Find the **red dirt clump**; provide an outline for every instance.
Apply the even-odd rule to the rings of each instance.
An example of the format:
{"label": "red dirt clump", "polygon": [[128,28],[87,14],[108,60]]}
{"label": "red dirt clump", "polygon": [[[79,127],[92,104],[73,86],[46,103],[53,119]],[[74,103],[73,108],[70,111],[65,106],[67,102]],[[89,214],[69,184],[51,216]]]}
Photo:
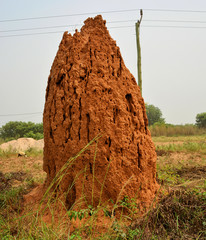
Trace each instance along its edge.
{"label": "red dirt clump", "polygon": [[89,204],[97,206],[101,195],[102,203],[112,198],[114,202],[126,195],[130,198],[136,197],[140,207],[148,206],[154,198],[158,188],[156,181],[156,157],[155,148],[149,131],[147,127],[148,123],[144,102],[134,77],[126,67],[116,43],[111,37],[101,16],[97,16],[93,18],[88,18],[80,32],[76,31],[73,36],[65,32],[50,72],[46,94],[46,99],[43,118],[45,147],[44,148],[44,169],[47,173],[46,186],[48,186],[57,173],[70,157],[74,156],[99,133],[103,135],[98,142],[98,148],[94,164],[95,147],[90,148],[78,158],[61,183],[59,189],[64,192],[68,192],[66,203],[69,208],[82,197]]}

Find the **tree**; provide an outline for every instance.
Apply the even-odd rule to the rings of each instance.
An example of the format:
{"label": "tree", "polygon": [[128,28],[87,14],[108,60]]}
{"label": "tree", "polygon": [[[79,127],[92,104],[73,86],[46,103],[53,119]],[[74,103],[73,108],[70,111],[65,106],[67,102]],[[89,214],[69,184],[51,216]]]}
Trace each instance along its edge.
{"label": "tree", "polygon": [[165,123],[165,119],[162,117],[162,113],[160,109],[151,104],[146,104],[146,113],[148,118],[148,122],[149,126],[154,124],[155,123]]}
{"label": "tree", "polygon": [[202,113],[200,113],[196,115],[196,125],[201,128],[206,128],[206,112]]}
{"label": "tree", "polygon": [[9,122],[0,128],[0,137],[4,139],[15,139],[23,137],[31,137],[37,139],[43,138],[43,125],[42,123],[38,123],[36,124],[32,122],[27,122],[11,121]]}

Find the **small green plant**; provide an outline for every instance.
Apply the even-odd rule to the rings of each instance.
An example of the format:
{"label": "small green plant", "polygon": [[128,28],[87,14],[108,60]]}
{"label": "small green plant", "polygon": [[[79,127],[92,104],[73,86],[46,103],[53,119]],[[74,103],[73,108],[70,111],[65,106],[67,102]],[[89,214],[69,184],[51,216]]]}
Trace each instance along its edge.
{"label": "small green plant", "polygon": [[140,229],[136,228],[133,230],[129,228],[127,232],[126,239],[131,240],[136,239],[136,237],[138,237],[140,235],[141,231]]}
{"label": "small green plant", "polygon": [[82,240],[82,238],[79,234],[78,232],[74,232],[76,233],[72,233],[69,237],[68,235],[68,240],[73,240],[77,239],[78,240]]}
{"label": "small green plant", "polygon": [[119,201],[119,206],[127,208],[130,212],[135,213],[137,213],[137,203],[135,198],[131,198],[130,200],[128,196],[124,196],[122,200]]}
{"label": "small green plant", "polygon": [[82,220],[84,218],[88,218],[86,217],[91,216],[97,213],[97,209],[94,209],[90,204],[87,209],[81,209],[78,211],[71,210],[67,212],[67,214],[70,220],[74,219],[75,220],[77,219]]}
{"label": "small green plant", "polygon": [[121,226],[119,222],[115,221],[114,222],[112,226],[112,228],[114,232],[115,239],[118,240],[126,239],[126,235],[127,236],[125,231],[122,226]]}

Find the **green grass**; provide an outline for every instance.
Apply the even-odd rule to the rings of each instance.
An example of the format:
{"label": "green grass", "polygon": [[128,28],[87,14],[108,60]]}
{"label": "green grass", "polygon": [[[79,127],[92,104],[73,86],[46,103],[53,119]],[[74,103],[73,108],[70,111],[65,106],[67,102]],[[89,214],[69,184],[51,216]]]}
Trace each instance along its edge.
{"label": "green grass", "polygon": [[19,204],[20,197],[22,192],[23,192],[23,188],[21,187],[17,188],[12,188],[9,190],[5,190],[0,193],[0,207],[1,209],[5,207],[6,206],[10,205],[11,206],[15,206]]}
{"label": "green grass", "polygon": [[206,154],[206,142],[185,142],[182,144],[173,144],[161,145],[156,147],[157,151],[164,150],[162,151],[173,152],[196,152],[204,154]]}
{"label": "green grass", "polygon": [[168,142],[174,142],[172,143],[179,142],[206,142],[206,134],[202,134],[204,135],[187,136],[175,136],[171,137],[163,136],[152,136],[152,138],[155,144],[156,141],[157,142],[161,143]]}

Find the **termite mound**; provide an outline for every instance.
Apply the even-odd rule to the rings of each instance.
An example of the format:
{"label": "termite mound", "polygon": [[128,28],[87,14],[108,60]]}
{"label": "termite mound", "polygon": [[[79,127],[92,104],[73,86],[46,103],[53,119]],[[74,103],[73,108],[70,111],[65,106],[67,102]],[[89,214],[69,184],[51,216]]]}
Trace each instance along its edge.
{"label": "termite mound", "polygon": [[81,199],[89,204],[98,205],[101,198],[102,203],[111,199],[115,202],[122,197],[136,198],[137,203],[143,207],[148,206],[153,200],[158,188],[156,181],[156,157],[155,148],[150,135],[144,102],[135,79],[125,65],[119,48],[111,37],[106,27],[106,23],[99,14],[94,18],[87,18],[80,32],[76,31],[73,36],[65,31],[50,72],[46,93],[46,99],[43,118],[44,130],[44,170],[48,175],[44,186],[49,186],[55,176],[70,157],[74,156],[98,134],[102,134],[96,150],[93,146],[77,158],[58,188],[62,192],[67,193],[66,202],[68,209]]}

